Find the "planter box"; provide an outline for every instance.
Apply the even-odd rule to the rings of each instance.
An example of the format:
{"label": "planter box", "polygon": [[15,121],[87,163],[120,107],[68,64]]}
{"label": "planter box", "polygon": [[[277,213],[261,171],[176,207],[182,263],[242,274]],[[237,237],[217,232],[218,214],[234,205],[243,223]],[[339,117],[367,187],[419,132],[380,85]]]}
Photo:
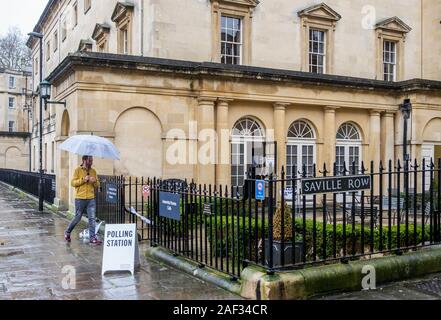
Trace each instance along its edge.
{"label": "planter box", "polygon": [[[279,267],[283,265],[281,263],[282,259],[282,250],[281,241],[273,240],[273,267]],[[291,241],[285,241],[284,246],[284,265],[290,265],[294,264],[293,254],[292,249],[293,245]],[[295,242],[295,262],[298,263],[302,261],[303,255],[303,242]],[[269,254],[270,248],[269,243],[269,239],[265,239],[265,261],[266,265],[269,265]]]}

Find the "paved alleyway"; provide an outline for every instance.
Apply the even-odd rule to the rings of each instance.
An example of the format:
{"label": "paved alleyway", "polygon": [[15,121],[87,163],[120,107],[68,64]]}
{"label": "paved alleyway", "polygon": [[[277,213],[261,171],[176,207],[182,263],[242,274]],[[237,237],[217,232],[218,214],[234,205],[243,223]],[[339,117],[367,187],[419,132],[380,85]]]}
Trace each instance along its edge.
{"label": "paved alleyway", "polygon": [[[195,300],[238,299],[239,297],[212,285],[203,282],[188,275],[142,258],[143,247],[140,248],[142,263],[141,271],[136,273],[134,277],[127,273],[117,273],[101,276],[102,247],[92,247],[78,239],[78,233],[84,228],[79,225],[72,235],[72,244],[66,244],[63,239],[63,232],[69,221],[51,213],[39,214],[36,210],[36,205],[31,201],[19,197],[0,184],[0,299],[67,299],[71,300],[120,299],[140,299],[144,300],[159,299],[190,299]],[[73,266],[76,271],[76,288],[64,290],[62,284],[65,276],[62,272],[64,266]]]}

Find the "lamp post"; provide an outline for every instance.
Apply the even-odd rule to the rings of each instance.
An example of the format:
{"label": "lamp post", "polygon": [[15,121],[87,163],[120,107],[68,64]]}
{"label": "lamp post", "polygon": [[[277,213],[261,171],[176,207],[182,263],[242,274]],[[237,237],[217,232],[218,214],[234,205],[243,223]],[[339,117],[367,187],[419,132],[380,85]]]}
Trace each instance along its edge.
{"label": "lamp post", "polygon": [[40,86],[41,88],[41,96],[43,97],[44,103],[44,109],[47,110],[47,104],[57,104],[64,105],[65,108],[66,106],[66,102],[62,101],[53,101],[49,100],[51,96],[51,83],[47,82],[49,81],[44,80],[41,84]]}
{"label": "lamp post", "polygon": [[403,132],[403,153],[404,175],[404,189],[407,196],[409,189],[409,155],[407,152],[407,139],[408,121],[410,117],[412,109],[412,105],[410,101],[410,99],[405,99],[403,103],[399,106],[401,113],[402,111],[404,121]]}
{"label": "lamp post", "polygon": [[407,139],[408,121],[410,118],[411,113],[412,109],[412,105],[410,101],[410,99],[405,99],[403,103],[399,106],[401,113],[402,111],[404,121],[403,134],[403,161],[405,162],[409,160],[409,155],[407,152]]}
{"label": "lamp post", "polygon": [[42,132],[43,128],[42,123],[43,120],[42,111],[43,98],[41,85],[43,81],[43,34],[36,32],[32,32],[27,35],[39,39],[40,61],[39,69],[40,83],[40,100],[39,113],[40,111],[39,118],[39,183],[38,187],[39,203],[39,211],[42,212],[43,210],[43,178],[42,155]]}

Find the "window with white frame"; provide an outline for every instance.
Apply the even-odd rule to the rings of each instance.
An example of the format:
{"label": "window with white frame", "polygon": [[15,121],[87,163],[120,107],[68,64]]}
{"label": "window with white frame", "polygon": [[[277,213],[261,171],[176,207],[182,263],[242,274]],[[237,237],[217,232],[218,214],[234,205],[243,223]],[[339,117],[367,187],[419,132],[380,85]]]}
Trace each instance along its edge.
{"label": "window with white frame", "polygon": [[122,46],[123,50],[123,54],[129,54],[129,45],[128,32],[127,28],[126,28],[121,31],[122,33],[122,42],[123,40]]}
{"label": "window with white frame", "polygon": [[55,147],[54,142],[51,142],[51,170],[52,174],[55,170]]}
{"label": "window with white frame", "polygon": [[337,133],[336,150],[336,175],[351,174],[358,174],[360,170],[361,160],[361,137],[359,131],[354,124],[348,122],[341,125]]}
{"label": "window with white frame", "polygon": [[311,126],[306,121],[298,120],[291,125],[288,131],[288,139],[286,148],[286,172],[287,186],[291,187],[292,183],[288,180],[300,177],[304,174],[309,177],[314,175],[314,165],[316,157],[316,145],[315,134]]}
{"label": "window with white frame", "polygon": [[9,87],[10,89],[14,89],[15,87],[15,77],[11,76],[9,78]]}
{"label": "window with white frame", "polygon": [[44,145],[44,169],[47,174],[48,170],[48,166],[47,168],[48,160],[48,147],[46,142]]}
{"label": "window with white frame", "polygon": [[8,105],[9,109],[14,109],[15,107],[15,98],[13,97],[9,97],[8,101]]}
{"label": "window with white frame", "polygon": [[14,132],[15,130],[15,122],[13,121],[9,121],[9,132]]}
{"label": "window with white frame", "polygon": [[62,24],[61,31],[62,39],[63,43],[67,37],[67,23],[66,19],[63,19]]}
{"label": "window with white frame", "polygon": [[[130,26],[127,23],[125,26],[121,27],[118,31],[118,53],[123,54],[131,54],[131,41],[129,31]],[[104,48],[108,45],[105,43],[101,43],[101,44]]]}
{"label": "window with white frame", "polygon": [[33,155],[32,159],[33,165],[33,169],[35,172],[36,166],[36,148],[37,147],[33,146]]}
{"label": "window with white frame", "polygon": [[35,63],[34,64],[35,68],[34,72],[36,76],[37,75],[39,70],[39,61],[37,56],[35,59]]}
{"label": "window with white frame", "polygon": [[309,71],[313,73],[317,73],[321,74],[325,73],[326,67],[326,62],[325,64],[326,58],[326,35],[325,31],[314,29],[310,29],[309,40]]}
{"label": "window with white frame", "polygon": [[91,7],[91,0],[84,0],[84,13],[86,14],[89,10]]}
{"label": "window with white frame", "polygon": [[384,80],[387,81],[395,81],[396,79],[397,57],[397,46],[396,42],[390,41],[384,41],[383,52],[383,60],[384,76]]}
{"label": "window with white frame", "polygon": [[241,118],[235,125],[232,132],[231,161],[231,180],[232,186],[239,187],[239,192],[242,192],[242,187],[244,184],[245,179],[250,170],[251,166],[256,165],[262,165],[262,161],[264,160],[264,152],[263,148],[264,144],[264,133],[261,127],[257,122],[257,121],[251,118]]}
{"label": "window with white frame", "polygon": [[[128,2],[117,2],[113,13],[111,19],[116,25],[117,35],[117,52],[120,54],[132,54],[132,22],[134,10],[134,5]],[[107,30],[110,28],[106,27],[105,29]],[[103,28],[102,24],[100,28]],[[101,44],[103,42],[98,42]]]}
{"label": "window with white frame", "polygon": [[48,61],[50,58],[50,54],[51,52],[50,53],[51,44],[50,46],[50,41],[48,41],[46,45],[46,60]]}
{"label": "window with white frame", "polygon": [[98,52],[101,52],[102,53],[107,51],[107,42],[105,39],[104,41],[100,43],[97,47],[98,48]]}
{"label": "window with white frame", "polygon": [[242,20],[239,18],[227,16],[221,16],[221,63],[228,64],[234,64],[238,65],[242,63],[242,48],[243,44],[242,25]]}
{"label": "window with white frame", "polygon": [[76,2],[73,6],[73,28],[75,28],[77,26],[78,22],[78,5]]}
{"label": "window with white frame", "polygon": [[58,31],[55,31],[54,34],[54,51],[55,53],[58,49]]}

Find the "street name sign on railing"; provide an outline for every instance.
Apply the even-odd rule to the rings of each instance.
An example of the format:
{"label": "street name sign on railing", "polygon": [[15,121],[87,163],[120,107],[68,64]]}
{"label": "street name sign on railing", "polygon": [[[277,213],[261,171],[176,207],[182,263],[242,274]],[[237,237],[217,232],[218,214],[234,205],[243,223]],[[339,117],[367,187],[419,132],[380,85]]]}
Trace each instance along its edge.
{"label": "street name sign on railing", "polygon": [[335,193],[355,191],[367,190],[371,188],[371,177],[368,175],[359,175],[355,176],[345,176],[337,177],[323,178],[301,179],[301,193],[304,195],[324,193]]}

